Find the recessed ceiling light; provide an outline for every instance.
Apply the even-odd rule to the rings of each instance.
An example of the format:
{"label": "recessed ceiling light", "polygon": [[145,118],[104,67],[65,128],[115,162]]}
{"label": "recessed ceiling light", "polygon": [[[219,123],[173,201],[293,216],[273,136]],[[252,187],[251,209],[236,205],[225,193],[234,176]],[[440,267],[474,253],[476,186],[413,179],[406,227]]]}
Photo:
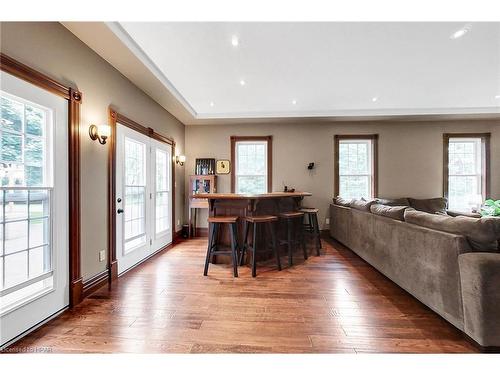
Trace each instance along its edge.
{"label": "recessed ceiling light", "polygon": [[498,95],[497,96],[496,94],[495,99],[500,99],[500,94]]}
{"label": "recessed ceiling light", "polygon": [[297,104],[297,100],[293,99],[292,102],[293,105],[296,105]]}
{"label": "recessed ceiling light", "polygon": [[373,96],[371,100],[373,101],[371,102],[377,102],[378,101],[378,97],[376,96],[374,98]]}
{"label": "recessed ceiling light", "polygon": [[464,35],[470,31],[470,25],[465,25],[465,26],[454,32],[450,37],[452,39],[458,39],[464,36]]}
{"label": "recessed ceiling light", "polygon": [[240,81],[240,85],[243,86],[246,84],[245,80],[241,79]]}
{"label": "recessed ceiling light", "polygon": [[237,47],[239,44],[239,40],[237,36],[235,35],[233,35],[231,39],[231,44],[235,47]]}
{"label": "recessed ceiling light", "polygon": [[212,101],[209,103],[210,107],[214,107],[214,102]]}

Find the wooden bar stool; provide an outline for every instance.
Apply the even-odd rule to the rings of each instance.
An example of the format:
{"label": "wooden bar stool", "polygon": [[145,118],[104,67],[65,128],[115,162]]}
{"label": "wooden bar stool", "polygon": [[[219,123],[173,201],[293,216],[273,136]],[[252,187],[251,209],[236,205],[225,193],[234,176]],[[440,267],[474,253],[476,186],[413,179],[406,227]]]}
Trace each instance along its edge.
{"label": "wooden bar stool", "polygon": [[[293,246],[300,244],[303,250],[304,259],[308,259],[304,236],[304,231],[302,225],[303,225],[304,212],[294,211],[292,212],[285,212],[278,214],[281,221],[285,223],[287,236],[286,240],[280,240],[280,245],[286,245],[288,250],[288,263],[291,267],[293,263]],[[295,236],[292,236],[292,232],[294,224],[298,226],[295,232]]]}
{"label": "wooden bar stool", "polygon": [[[245,217],[244,244],[240,256],[240,265],[243,265],[244,257],[248,248],[252,251],[252,277],[256,277],[256,263],[257,243],[259,236],[259,229],[268,229],[270,235],[273,243],[271,244],[276,260],[278,268],[281,272],[281,266],[279,254],[277,246],[276,235],[276,231],[274,225],[274,223],[278,221],[278,217],[270,215],[257,216]],[[248,241],[248,236],[250,228],[250,225],[253,225],[253,239],[251,247]]]}
{"label": "wooden bar stool", "polygon": [[301,208],[299,211],[304,213],[306,219],[308,220],[304,222],[304,228],[306,233],[310,234],[314,241],[315,241],[316,251],[317,256],[320,256],[320,250],[322,247],[321,243],[319,226],[317,216],[319,210],[315,208]]}
{"label": "wooden bar stool", "polygon": [[[237,264],[237,253],[238,249],[237,238],[237,224],[238,216],[215,216],[208,218],[210,228],[209,231],[209,241],[206,258],[204,272],[204,276],[207,276],[209,264],[211,262],[214,255],[231,254],[232,258],[234,277],[238,277]],[[229,229],[231,241],[231,250],[219,250],[217,241],[221,224],[229,224]]]}

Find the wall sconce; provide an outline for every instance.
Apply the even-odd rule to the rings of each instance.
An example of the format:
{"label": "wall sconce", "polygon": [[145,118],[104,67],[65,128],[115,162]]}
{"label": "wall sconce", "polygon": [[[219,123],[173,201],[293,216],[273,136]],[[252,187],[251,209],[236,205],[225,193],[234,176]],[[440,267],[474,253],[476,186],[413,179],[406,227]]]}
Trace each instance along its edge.
{"label": "wall sconce", "polygon": [[89,128],[89,135],[92,140],[98,140],[100,144],[104,145],[105,144],[107,139],[110,135],[111,133],[111,129],[109,125],[101,125],[97,126],[92,124]]}
{"label": "wall sconce", "polygon": [[180,164],[178,165],[183,166],[186,160],[186,156],[184,155],[177,155],[176,158],[176,164]]}

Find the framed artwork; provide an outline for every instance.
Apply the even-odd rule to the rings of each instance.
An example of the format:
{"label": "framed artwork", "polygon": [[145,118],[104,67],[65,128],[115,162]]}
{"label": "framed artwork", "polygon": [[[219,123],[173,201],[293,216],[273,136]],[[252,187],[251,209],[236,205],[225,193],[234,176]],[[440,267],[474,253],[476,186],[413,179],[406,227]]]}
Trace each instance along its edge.
{"label": "framed artwork", "polygon": [[229,174],[230,172],[230,161],[228,160],[217,160],[216,165],[216,174]]}

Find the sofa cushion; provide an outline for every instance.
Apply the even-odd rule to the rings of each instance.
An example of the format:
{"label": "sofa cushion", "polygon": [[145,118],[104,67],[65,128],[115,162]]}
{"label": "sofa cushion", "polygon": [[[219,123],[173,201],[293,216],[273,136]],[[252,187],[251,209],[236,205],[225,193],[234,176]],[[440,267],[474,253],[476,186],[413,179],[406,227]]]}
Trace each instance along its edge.
{"label": "sofa cushion", "polygon": [[447,198],[442,198],[420,199],[408,198],[409,204],[412,207],[417,210],[433,214],[437,212],[444,213],[446,214]]}
{"label": "sofa cushion", "polygon": [[400,221],[404,221],[404,213],[408,206],[393,206],[378,204],[373,204],[370,206],[370,210],[373,214],[388,217]]}
{"label": "sofa cushion", "polygon": [[374,200],[366,201],[366,200],[362,198],[363,199],[353,199],[350,206],[352,208],[363,211],[370,212],[370,206],[376,202]]}
{"label": "sofa cushion", "polygon": [[339,196],[334,198],[333,199],[333,203],[340,206],[346,207],[350,207],[352,202],[352,199],[346,199]]}
{"label": "sofa cushion", "polygon": [[464,216],[459,216],[455,217],[425,213],[414,210],[407,210],[404,214],[405,221],[409,223],[432,229],[446,232],[465,236],[470,244],[472,249],[483,251],[498,251],[498,242],[500,239],[500,218],[487,217],[479,218],[472,218]]}
{"label": "sofa cushion", "polygon": [[378,204],[389,206],[410,206],[410,204],[408,198],[393,198],[395,199],[389,198],[377,198],[375,199]]}

